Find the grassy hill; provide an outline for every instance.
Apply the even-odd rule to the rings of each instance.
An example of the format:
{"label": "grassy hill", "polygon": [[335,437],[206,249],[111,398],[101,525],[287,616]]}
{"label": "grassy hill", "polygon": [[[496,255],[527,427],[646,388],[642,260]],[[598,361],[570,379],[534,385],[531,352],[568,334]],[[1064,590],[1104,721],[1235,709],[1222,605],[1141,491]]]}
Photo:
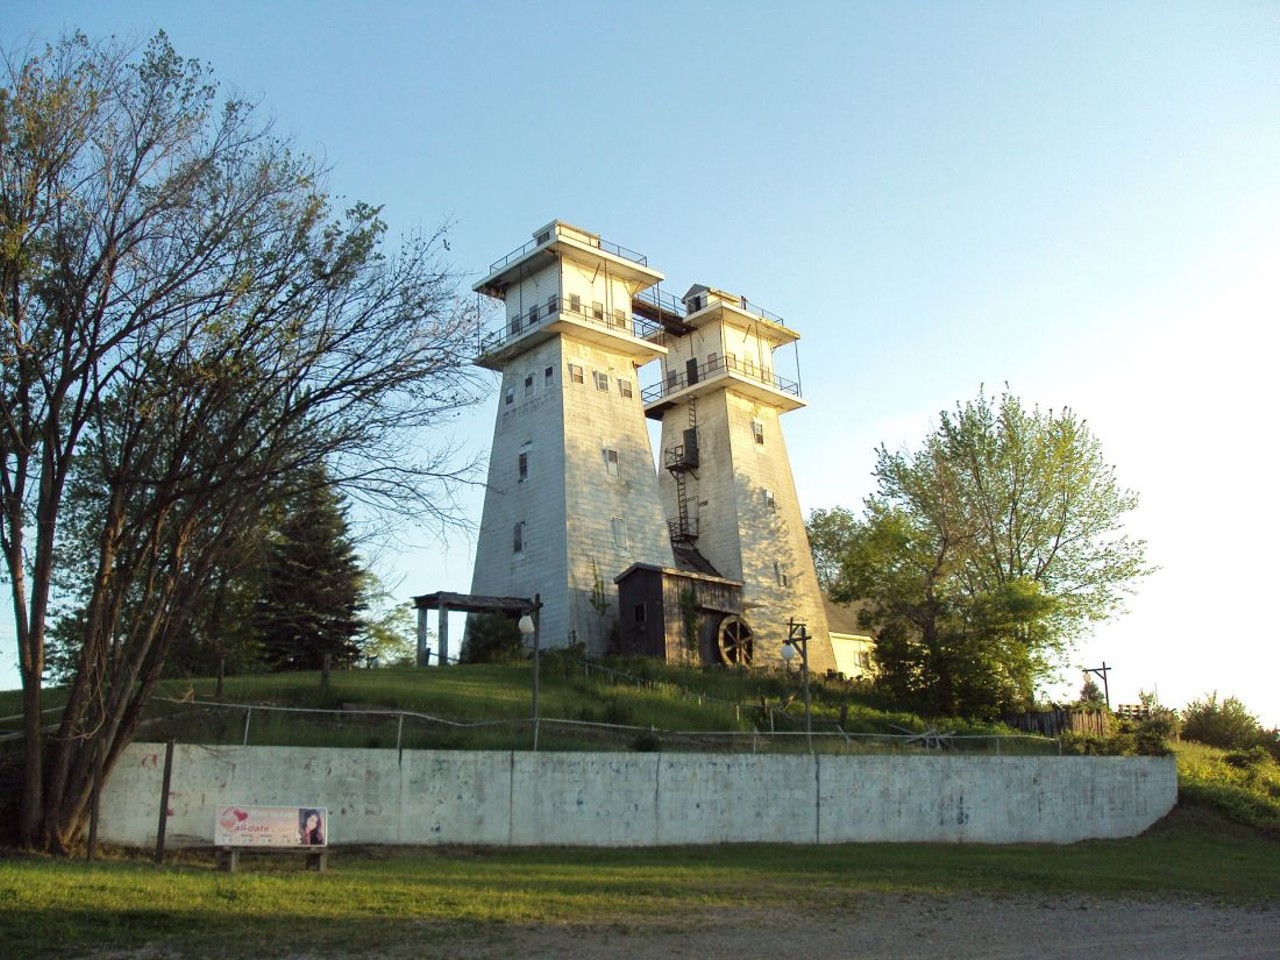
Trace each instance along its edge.
{"label": "grassy hill", "polygon": [[[393,668],[332,672],[327,689],[316,672],[227,677],[220,696],[213,678],[167,681],[161,685],[140,738],[198,742],[424,748],[521,749],[532,745],[532,668],[526,662],[425,669]],[[776,672],[670,666],[644,659],[589,661],[554,652],[544,658],[540,671],[539,746],[545,749],[714,749],[765,750],[808,749],[800,678]],[[951,747],[981,751],[1057,752],[1055,741],[1021,736],[999,724],[935,721],[884,707],[865,687],[815,677],[810,685],[815,750],[884,750],[910,748],[909,738],[935,728],[946,732]],[[0,718],[20,712],[18,693],[0,693]],[[57,706],[60,691],[50,690],[47,705]],[[17,720],[0,721],[0,729],[17,729]]]}
{"label": "grassy hill", "polygon": [[[531,665],[515,664],[335,671],[326,690],[316,673],[270,674],[227,678],[220,697],[213,678],[167,681],[161,686],[139,738],[191,742],[432,749],[527,749],[532,746]],[[539,748],[551,750],[687,750],[775,752],[808,750],[799,678],[779,673],[670,666],[644,659],[587,662],[557,651],[545,657],[540,673]],[[814,678],[811,691],[815,751],[845,753],[927,750],[936,741],[919,735],[934,729],[950,734],[941,741],[949,748],[991,753],[1058,753],[1056,740],[1020,735],[1000,725],[929,719],[889,709],[867,689],[848,683]],[[1182,804],[1222,812],[1234,820],[1280,837],[1280,765],[1263,752],[1233,753],[1192,743],[1176,745]],[[0,692],[0,735],[19,730],[20,692]],[[62,692],[48,690],[47,706],[57,708]]]}
{"label": "grassy hill", "polygon": [[[539,744],[543,749],[807,749],[800,677],[776,672],[679,667],[644,659],[586,661],[554,652],[544,660],[540,671]],[[225,685],[223,699],[302,709],[344,709],[364,723],[362,746],[390,746],[389,717],[354,713],[360,710],[404,711],[405,718],[395,717],[396,741],[400,746],[518,749],[531,745],[532,671],[529,663],[457,666],[442,670],[395,669],[333,673],[326,691],[316,674],[243,678]],[[814,678],[810,690],[815,750],[891,749],[937,725],[923,718],[883,707],[865,690],[848,683]],[[946,722],[945,731],[965,738],[955,743],[970,749],[998,750],[994,737],[1009,737],[1005,748],[1044,751],[1052,742],[1019,736],[1002,725]],[[177,695],[205,701],[213,694],[207,681],[172,688]],[[290,720],[277,711],[252,737],[282,735]],[[318,716],[308,713],[308,724],[314,732]]]}

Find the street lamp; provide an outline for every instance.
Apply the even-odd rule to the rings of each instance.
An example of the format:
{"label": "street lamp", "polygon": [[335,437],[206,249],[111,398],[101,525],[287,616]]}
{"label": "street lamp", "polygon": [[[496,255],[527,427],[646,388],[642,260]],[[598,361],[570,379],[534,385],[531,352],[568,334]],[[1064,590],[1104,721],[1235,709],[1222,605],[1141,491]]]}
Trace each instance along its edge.
{"label": "street lamp", "polygon": [[809,637],[805,625],[789,619],[789,637],[784,643],[780,651],[782,659],[789,665],[796,655],[796,646],[799,646],[802,658],[801,668],[804,694],[806,735],[809,752],[813,752],[809,672],[808,643]]}
{"label": "street lamp", "polygon": [[538,746],[539,720],[539,689],[540,647],[539,614],[541,606],[540,594],[535,594],[533,606],[522,614],[517,625],[519,631],[525,639],[532,638],[532,711],[533,733],[533,749],[536,753]]}

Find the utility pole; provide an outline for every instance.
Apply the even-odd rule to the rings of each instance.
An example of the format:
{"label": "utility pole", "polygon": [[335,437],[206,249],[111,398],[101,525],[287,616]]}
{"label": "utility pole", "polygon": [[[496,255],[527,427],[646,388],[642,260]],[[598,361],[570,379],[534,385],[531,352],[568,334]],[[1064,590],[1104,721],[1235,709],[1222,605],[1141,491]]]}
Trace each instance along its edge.
{"label": "utility pole", "polygon": [[1102,680],[1104,687],[1104,695],[1108,711],[1111,709],[1109,694],[1108,680],[1107,675],[1111,668],[1104,660],[1101,667],[1097,668],[1085,668],[1085,674],[1091,673],[1099,676]]}

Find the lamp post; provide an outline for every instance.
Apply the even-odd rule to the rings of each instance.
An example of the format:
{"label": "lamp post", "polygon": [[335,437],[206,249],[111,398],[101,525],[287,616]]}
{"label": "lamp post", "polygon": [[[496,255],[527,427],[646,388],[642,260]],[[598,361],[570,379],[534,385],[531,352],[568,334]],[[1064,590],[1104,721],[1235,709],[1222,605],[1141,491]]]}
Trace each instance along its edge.
{"label": "lamp post", "polygon": [[532,607],[523,613],[517,624],[519,632],[527,639],[532,637],[532,703],[533,749],[536,753],[538,746],[539,722],[540,641],[539,616],[541,606],[540,593],[535,595]]}
{"label": "lamp post", "polygon": [[809,638],[805,625],[789,619],[789,637],[780,650],[783,659],[788,665],[795,656],[796,646],[800,647],[802,659],[801,666],[804,697],[806,738],[809,752],[813,753],[809,672],[809,664],[807,644]]}

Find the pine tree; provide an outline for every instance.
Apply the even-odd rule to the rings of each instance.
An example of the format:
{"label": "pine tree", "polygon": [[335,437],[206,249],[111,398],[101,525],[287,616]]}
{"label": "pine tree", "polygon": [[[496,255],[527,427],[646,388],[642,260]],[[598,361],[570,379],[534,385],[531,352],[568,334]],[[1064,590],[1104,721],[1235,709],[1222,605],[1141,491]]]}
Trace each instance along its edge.
{"label": "pine tree", "polygon": [[356,638],[364,626],[359,614],[365,607],[361,586],[364,578],[349,533],[344,504],[321,475],[302,489],[288,507],[268,552],[255,619],[267,665],[276,670],[319,670],[327,653],[334,667],[351,666],[361,652]]}

